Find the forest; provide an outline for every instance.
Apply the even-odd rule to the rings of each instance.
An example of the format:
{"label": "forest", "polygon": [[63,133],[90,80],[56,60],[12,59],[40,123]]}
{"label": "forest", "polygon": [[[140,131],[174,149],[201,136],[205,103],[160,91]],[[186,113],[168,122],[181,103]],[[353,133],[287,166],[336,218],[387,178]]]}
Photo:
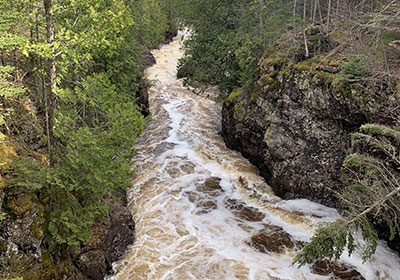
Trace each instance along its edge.
{"label": "forest", "polygon": [[[133,152],[133,144],[144,127],[144,106],[138,102],[140,93],[147,87],[140,69],[142,54],[165,41],[164,33],[167,29],[167,14],[158,1],[86,1],[5,1],[0,2],[0,48],[1,52],[0,75],[1,101],[1,162],[2,245],[7,252],[7,227],[8,219],[14,220],[27,215],[35,221],[30,221],[33,237],[24,237],[40,240],[36,248],[29,248],[29,243],[20,245],[26,253],[24,258],[15,260],[9,255],[2,257],[1,279],[30,273],[29,259],[41,248],[56,255],[64,254],[73,246],[89,243],[92,235],[90,228],[110,210],[112,203],[104,203],[105,198],[120,199],[118,190],[124,190],[129,186],[131,177],[130,162]],[[39,266],[35,277],[43,280]]]}
{"label": "forest", "polygon": [[[221,93],[218,99],[227,110],[241,106],[236,100],[256,100],[258,94],[268,94],[285,86],[278,76],[294,78],[301,72],[319,87],[321,79],[325,89],[340,94],[350,119],[342,122],[352,146],[340,163],[340,186],[329,191],[330,198],[326,201],[317,195],[308,197],[337,208],[348,218],[321,227],[295,260],[299,266],[323,258],[338,258],[346,248],[351,253],[354,249],[354,229],[360,229],[366,242],[363,255],[367,260],[375,253],[378,238],[384,238],[399,253],[400,227],[400,121],[397,108],[400,94],[400,0],[77,0],[0,0],[0,279],[80,279],[73,256],[75,252],[95,245],[96,230],[113,209],[115,201],[124,201],[134,173],[132,158],[135,153],[134,144],[150,120],[146,95],[150,82],[144,78],[143,70],[152,63],[147,62],[149,51],[170,40],[178,29],[189,29],[191,34],[184,43],[184,56],[178,63],[178,77],[196,93],[201,93],[210,85],[217,85]],[[27,225],[23,232],[13,232],[12,227]],[[258,167],[268,183],[272,175]],[[101,279],[106,272],[103,268],[98,276],[89,279]]]}

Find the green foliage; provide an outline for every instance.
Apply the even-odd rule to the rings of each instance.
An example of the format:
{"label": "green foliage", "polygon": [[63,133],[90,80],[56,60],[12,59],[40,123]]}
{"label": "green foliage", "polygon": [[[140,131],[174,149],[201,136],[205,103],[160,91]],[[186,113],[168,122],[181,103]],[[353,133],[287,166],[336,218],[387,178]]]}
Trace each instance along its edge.
{"label": "green foliage", "polygon": [[[155,48],[165,41],[164,33],[167,29],[167,15],[163,12],[160,1],[156,0],[139,0],[137,1],[130,1],[129,5],[131,8],[133,13],[133,17],[136,21],[138,38],[143,45],[149,48]],[[166,2],[170,2],[173,0],[165,1]]]}
{"label": "green foliage", "polygon": [[7,171],[5,178],[7,183],[7,187],[12,188],[20,188],[31,191],[37,191],[46,186],[46,180],[47,172],[46,168],[40,163],[28,157],[19,157],[16,161],[15,160]]}
{"label": "green foliage", "polygon": [[347,244],[349,248],[349,254],[353,253],[354,247],[354,239],[353,234],[349,231],[344,221],[343,220],[339,220],[333,223],[323,224],[322,223],[314,235],[311,239],[311,242],[306,244],[303,248],[301,252],[295,258],[294,262],[299,264],[301,266],[307,263],[312,263],[316,259],[323,259],[327,257],[331,259],[333,258],[338,259],[341,255],[345,249]]}
{"label": "green foliage", "polygon": [[6,99],[9,99],[13,97],[17,97],[20,96],[26,92],[26,89],[22,86],[20,86],[12,81],[15,72],[15,68],[11,66],[0,66],[0,96]]}
{"label": "green foliage", "polygon": [[308,263],[315,259],[330,258],[339,258],[345,248],[349,249],[349,255],[353,252],[356,245],[355,238],[357,232],[361,232],[365,243],[362,249],[364,260],[370,258],[375,252],[377,246],[378,236],[375,230],[376,225],[387,228],[391,234],[390,239],[393,240],[400,232],[400,220],[398,215],[400,208],[400,143],[399,139],[400,133],[398,129],[376,124],[366,124],[361,127],[359,132],[353,134],[353,144],[357,152],[346,157],[343,166],[349,170],[347,174],[352,182],[345,190],[338,195],[346,211],[346,221],[340,220],[330,224],[322,225],[317,231],[310,243],[306,244],[301,253],[296,257],[295,262],[301,265]]}
{"label": "green foliage", "polygon": [[342,68],[341,73],[345,75],[346,78],[351,79],[357,79],[364,78],[370,75],[370,63],[367,57],[358,55],[350,58],[348,62],[342,66]]}
{"label": "green foliage", "polygon": [[350,58],[348,62],[343,65],[339,74],[335,76],[332,82],[333,87],[337,90],[341,90],[346,91],[346,87],[355,82],[359,81],[364,80],[372,75],[370,69],[371,65],[370,61],[367,57],[358,55]]}
{"label": "green foliage", "polygon": [[[151,45],[158,44],[165,29],[152,30],[158,37],[148,41],[139,32],[146,32],[154,18],[145,18],[150,13],[142,14],[138,9],[156,9],[158,2],[152,0],[133,2],[128,6],[122,1],[113,0],[111,4],[101,0],[89,2],[82,0],[73,3],[63,2],[64,13],[59,16],[60,28],[59,35],[66,42],[57,46],[62,54],[59,59],[60,72],[59,104],[56,110],[56,125],[54,129],[54,136],[57,144],[53,149],[54,165],[49,172],[49,182],[51,186],[51,212],[49,226],[49,231],[57,244],[76,245],[87,242],[91,239],[90,227],[110,210],[110,204],[105,202],[105,198],[112,198],[116,190],[123,190],[130,186],[130,179],[133,175],[129,165],[133,154],[133,145],[144,126],[144,120],[135,101],[135,96],[142,78],[138,68],[141,51],[140,43]],[[71,26],[71,19],[84,15],[84,18]],[[163,18],[157,17],[157,24],[161,24]]]}
{"label": "green foliage", "polygon": [[[21,96],[26,92],[26,88],[19,84],[14,81],[14,76],[16,71],[14,67],[6,65],[8,66],[0,66],[0,126],[5,125],[5,117],[9,116],[10,109],[4,108],[3,104],[3,100],[7,100],[9,101],[13,99],[17,98]],[[0,140],[5,139],[5,135],[0,132]]]}
{"label": "green foliage", "polygon": [[365,134],[385,136],[391,138],[396,141],[399,146],[400,144],[400,132],[399,128],[391,128],[386,126],[375,124],[366,124],[361,126],[360,131]]}
{"label": "green foliage", "polygon": [[[6,129],[10,119],[8,113],[14,102],[30,99],[37,107],[29,111],[31,118],[42,118],[37,123],[46,124],[45,113],[49,106],[55,106],[54,116],[50,114],[53,124],[50,155],[52,166],[45,167],[30,158],[22,157],[9,168],[6,179],[9,186],[43,192],[50,197],[48,232],[57,244],[66,247],[89,242],[91,236],[90,227],[109,211],[114,194],[129,187],[133,172],[130,167],[134,143],[144,127],[144,119],[136,102],[136,95],[144,81],[139,65],[143,48],[158,47],[164,40],[164,33],[167,29],[167,15],[163,6],[169,1],[149,0],[128,1],[120,0],[52,0],[55,40],[53,53],[47,40],[44,2],[39,0],[13,1],[0,0],[0,49],[2,56],[0,71],[0,93],[2,102],[0,112],[0,124]],[[56,59],[56,100],[50,100],[48,59]]]}
{"label": "green foliage", "polygon": [[[261,58],[269,42],[287,28],[295,23],[290,15],[291,8],[287,1],[266,1],[260,12],[260,2],[255,0],[237,1],[220,1],[212,0],[206,1],[190,0],[188,10],[183,16],[183,21],[186,26],[190,26],[194,33],[185,44],[185,57],[179,62],[179,76],[185,77],[185,83],[190,86],[197,87],[205,83],[218,84],[222,91],[229,92],[241,86],[256,75],[258,69],[257,64]],[[260,24],[260,16],[264,22],[262,31]]]}
{"label": "green foliage", "polygon": [[23,33],[23,23],[27,21],[27,17],[25,13],[24,5],[23,1],[14,1],[0,0],[0,39],[0,49],[2,49],[10,51],[22,48],[28,41],[26,37]]}
{"label": "green foliage", "polygon": [[48,228],[53,239],[59,244],[66,244],[72,246],[79,246],[81,243],[86,244],[90,241],[91,237],[90,226],[94,224],[94,219],[89,216],[86,212],[86,210],[73,195],[63,188],[65,185],[55,179],[52,182],[55,189],[51,193],[52,210],[50,216],[50,220]]}

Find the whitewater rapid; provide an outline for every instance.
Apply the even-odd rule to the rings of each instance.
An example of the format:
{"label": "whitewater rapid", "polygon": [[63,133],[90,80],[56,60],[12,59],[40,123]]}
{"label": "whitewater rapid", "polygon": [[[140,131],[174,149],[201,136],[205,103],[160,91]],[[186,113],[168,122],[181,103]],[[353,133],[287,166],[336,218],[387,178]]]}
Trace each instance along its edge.
{"label": "whitewater rapid", "polygon": [[[186,33],[180,32],[173,42],[153,52],[158,64],[146,70],[146,76],[152,83],[149,95],[152,119],[135,146],[136,155],[132,162],[136,173],[128,194],[129,203],[136,225],[136,240],[122,260],[115,264],[115,275],[110,278],[115,280],[150,279],[217,279],[289,279],[293,280],[306,279],[400,279],[400,260],[382,241],[375,256],[364,264],[358,251],[349,257],[345,253],[335,267],[344,273],[330,271],[318,274],[318,268],[310,264],[299,268],[291,263],[304,242],[309,240],[319,222],[332,221],[340,217],[336,210],[304,199],[285,201],[276,197],[252,165],[238,153],[227,148],[219,134],[220,128],[220,105],[209,98],[196,95],[184,87],[176,77],[177,62],[182,55],[181,45]],[[214,94],[205,92],[204,96]]]}

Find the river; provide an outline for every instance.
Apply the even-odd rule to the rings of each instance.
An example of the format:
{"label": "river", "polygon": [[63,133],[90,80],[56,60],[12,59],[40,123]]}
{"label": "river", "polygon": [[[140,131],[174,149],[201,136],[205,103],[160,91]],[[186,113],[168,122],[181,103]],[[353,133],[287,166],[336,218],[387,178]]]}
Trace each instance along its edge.
{"label": "river", "polygon": [[332,221],[340,217],[336,210],[304,199],[287,201],[277,198],[251,164],[237,152],[228,149],[218,133],[221,129],[220,118],[221,106],[210,98],[199,96],[184,88],[181,81],[176,78],[177,61],[182,55],[182,38],[187,34],[180,32],[173,42],[153,52],[158,64],[146,70],[146,77],[154,83],[149,92],[152,120],[135,145],[136,155],[133,161],[136,174],[133,180],[133,187],[127,194],[136,225],[136,240],[122,260],[114,265],[115,274],[111,279],[117,280],[148,279],[196,279],[200,280],[211,279],[294,279],[400,279],[400,260],[381,241],[375,257],[363,264],[358,251],[349,257],[345,253],[339,262],[327,263],[323,262],[299,268],[291,264],[296,253],[304,242],[308,241],[319,222]]}

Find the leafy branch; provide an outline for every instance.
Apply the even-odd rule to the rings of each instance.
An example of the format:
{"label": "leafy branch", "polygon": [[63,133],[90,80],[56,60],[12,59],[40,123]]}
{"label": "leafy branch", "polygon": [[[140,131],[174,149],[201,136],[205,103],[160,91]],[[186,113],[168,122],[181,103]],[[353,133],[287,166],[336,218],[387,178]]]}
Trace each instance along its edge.
{"label": "leafy branch", "polygon": [[311,243],[306,244],[303,249],[296,257],[294,262],[303,265],[316,259],[331,258],[338,259],[347,247],[350,256],[357,245],[355,237],[359,230],[366,244],[362,248],[364,261],[370,258],[376,251],[378,236],[374,228],[374,224],[385,224],[391,232],[391,239],[395,238],[400,232],[400,223],[398,215],[400,211],[400,179],[399,175],[400,165],[400,133],[397,129],[375,124],[362,125],[359,133],[353,134],[353,145],[359,151],[346,157],[344,165],[352,179],[353,183],[342,192],[337,194],[346,210],[347,218],[331,223],[322,224],[311,239]]}

